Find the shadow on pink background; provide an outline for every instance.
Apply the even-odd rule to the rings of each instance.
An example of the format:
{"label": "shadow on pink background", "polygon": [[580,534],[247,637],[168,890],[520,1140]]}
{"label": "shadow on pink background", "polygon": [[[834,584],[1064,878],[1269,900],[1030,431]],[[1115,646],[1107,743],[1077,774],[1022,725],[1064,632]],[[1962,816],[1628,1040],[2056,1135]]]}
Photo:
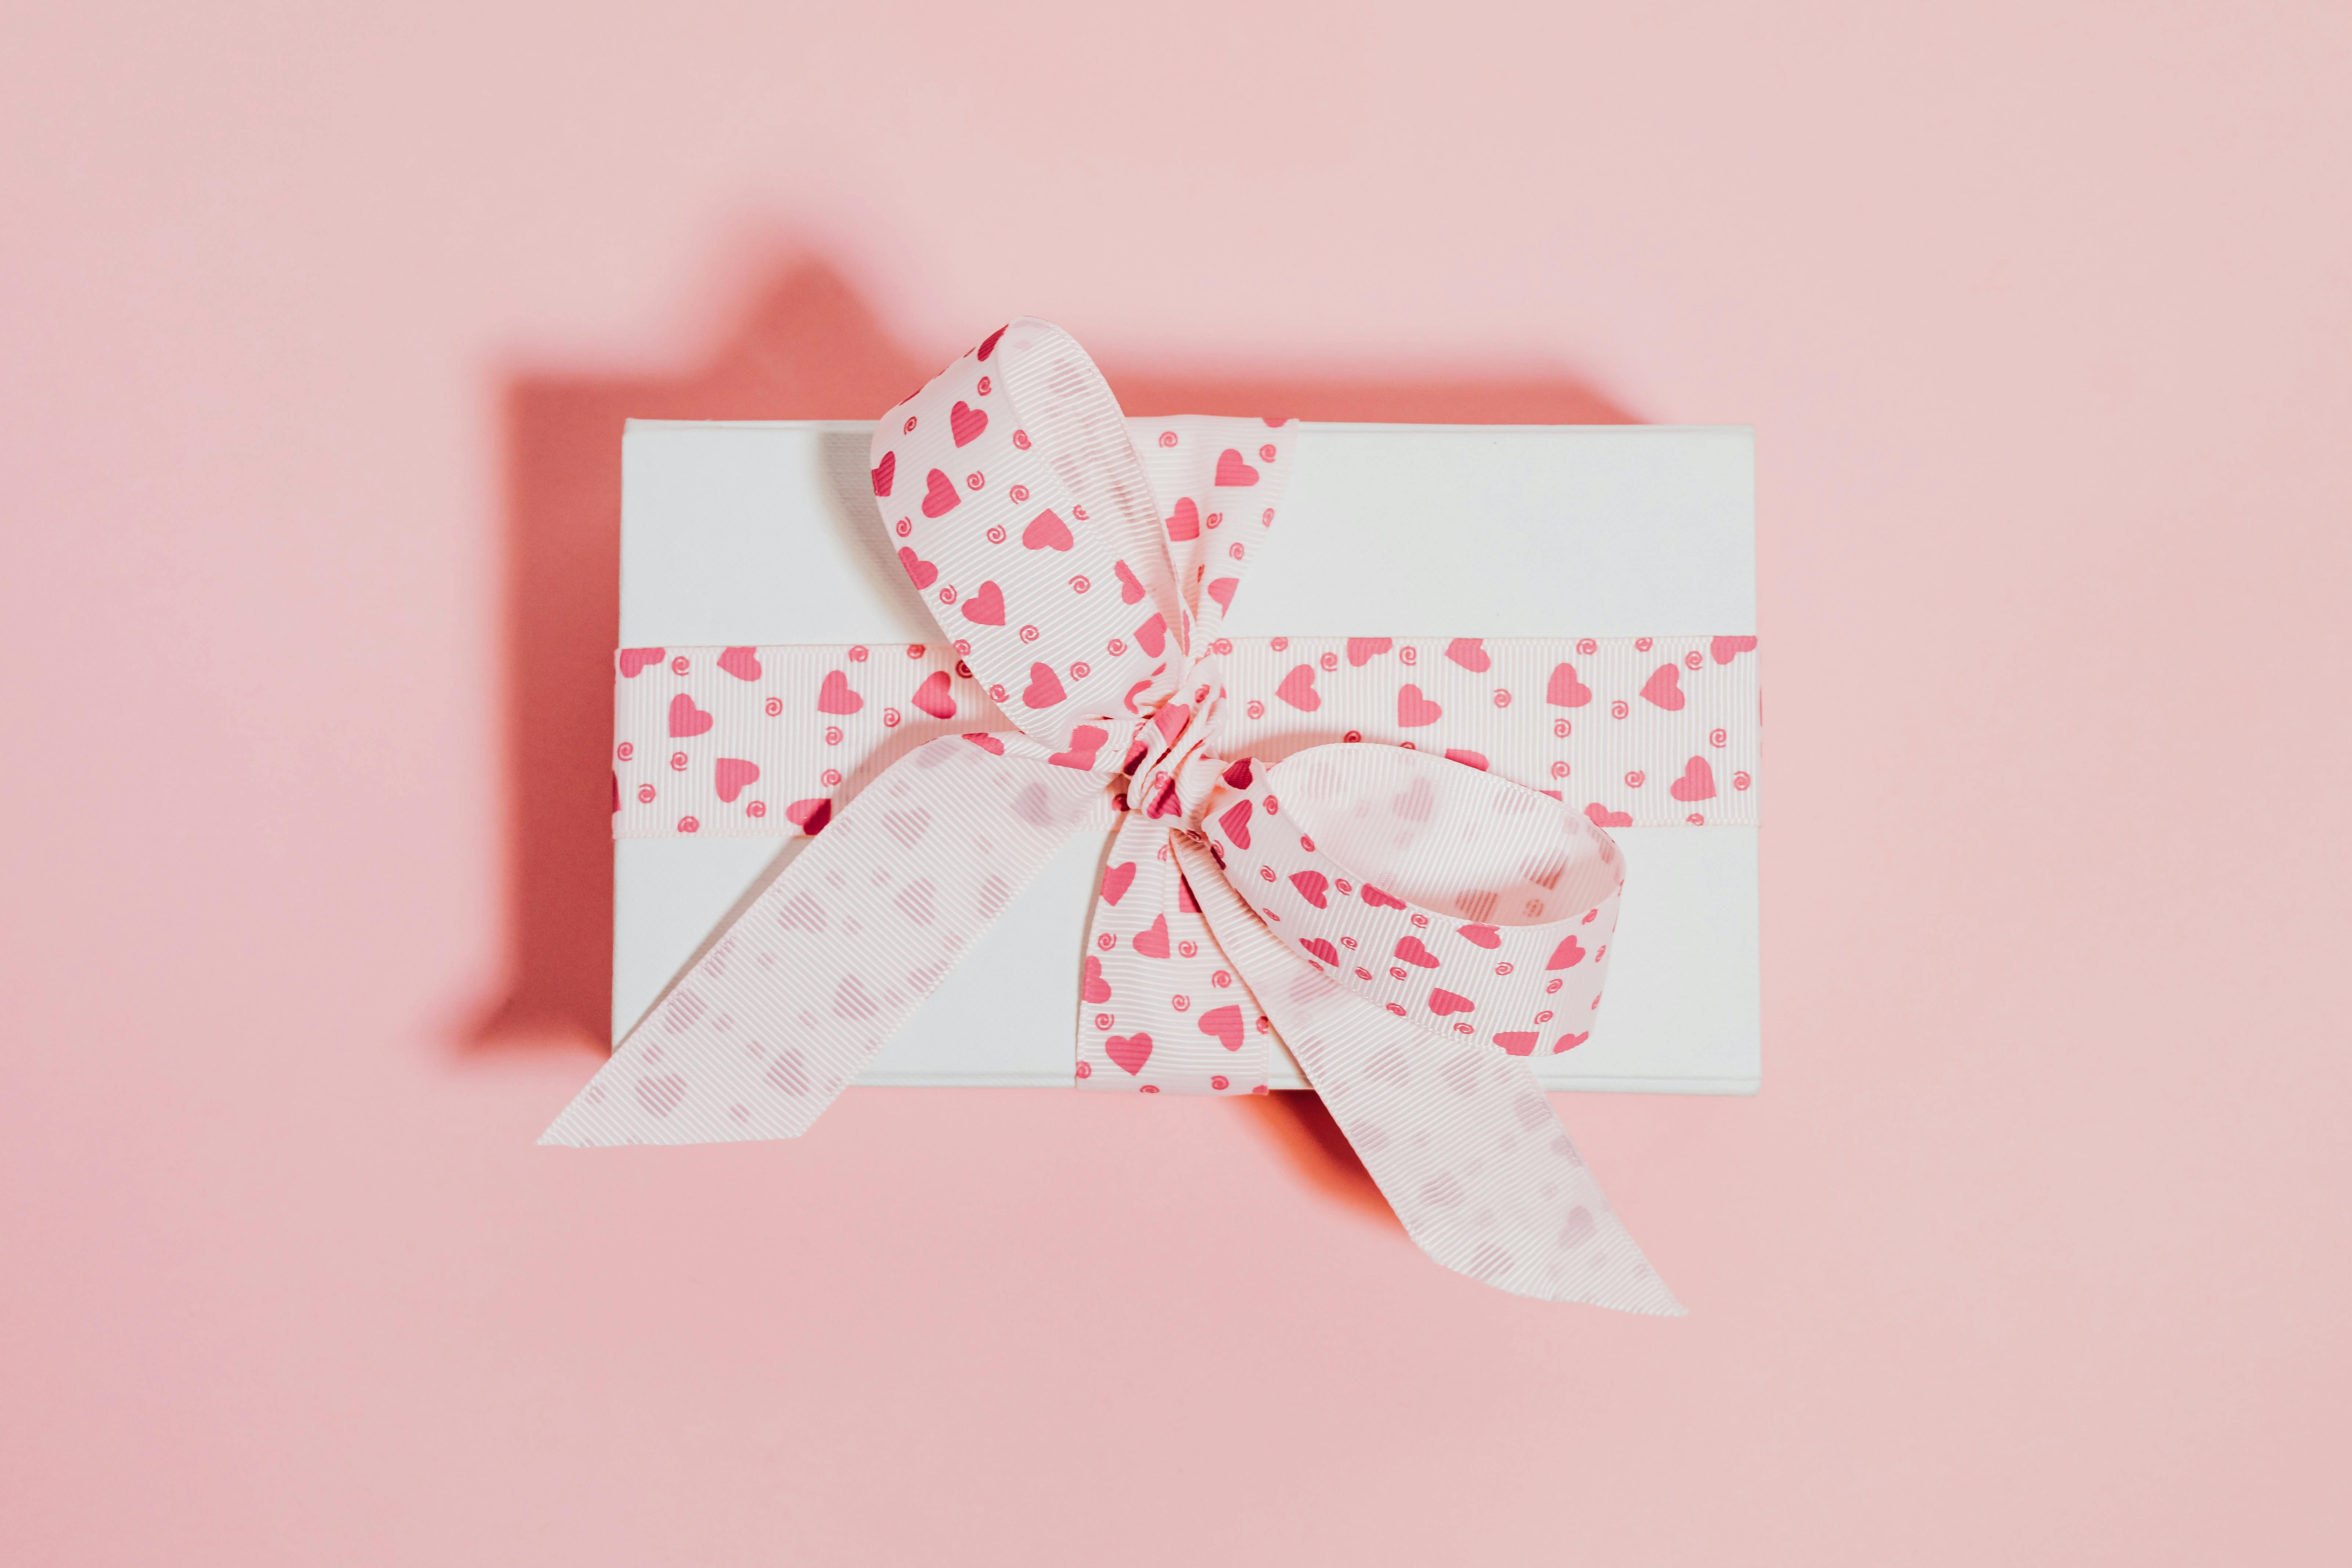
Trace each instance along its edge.
{"label": "shadow on pink background", "polygon": [[[2352,28],[2340,6],[1373,7],[710,6],[680,13],[422,2],[378,16],[54,7],[11,20],[0,81],[0,1558],[53,1563],[2336,1563],[2352,1552],[2338,1477],[2347,1430],[2344,953],[2352,942],[2340,625],[2351,593],[2352,222],[2333,195],[2352,158]],[[598,1059],[609,895],[601,771],[623,417],[866,416],[1019,310],[1073,329],[1137,411],[1753,423],[1774,807],[1764,840],[1766,1089],[1755,1100],[1562,1096],[1562,1114],[1691,1317],[1666,1324],[1507,1300],[1422,1263],[1303,1095],[1253,1108],[1045,1092],[853,1091],[794,1143],[577,1156],[531,1144]]]}

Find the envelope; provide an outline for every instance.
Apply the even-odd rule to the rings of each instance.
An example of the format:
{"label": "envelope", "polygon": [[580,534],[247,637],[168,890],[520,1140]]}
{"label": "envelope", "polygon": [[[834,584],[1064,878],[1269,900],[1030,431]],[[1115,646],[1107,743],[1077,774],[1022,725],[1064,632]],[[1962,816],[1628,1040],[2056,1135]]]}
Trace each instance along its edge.
{"label": "envelope", "polygon": [[[1234,637],[1581,637],[1755,634],[1752,433],[1745,427],[1385,426],[1307,423],[1283,510],[1224,629]],[[619,647],[937,642],[941,635],[892,552],[874,507],[866,422],[631,422],[625,432]],[[1531,1064],[1547,1089],[1747,1094],[1761,1085],[1758,826],[1712,824],[1613,828],[1628,871],[1606,998],[1585,1045]],[[1025,889],[856,1080],[862,1085],[1068,1086],[1078,1016],[1078,975],[1105,837],[1083,833]],[[625,1037],[723,925],[809,840],[682,837],[614,841],[614,1039]],[[1433,565],[1415,544],[1435,520],[1456,548]],[[1277,1047],[1267,1087],[1304,1089],[1307,1080]],[[1129,422],[1147,450],[1152,421]]]}

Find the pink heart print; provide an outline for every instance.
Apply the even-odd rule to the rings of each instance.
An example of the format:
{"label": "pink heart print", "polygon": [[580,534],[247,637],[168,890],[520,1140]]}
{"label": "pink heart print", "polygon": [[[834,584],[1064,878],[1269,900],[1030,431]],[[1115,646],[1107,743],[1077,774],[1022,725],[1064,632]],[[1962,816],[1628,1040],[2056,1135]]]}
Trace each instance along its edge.
{"label": "pink heart print", "polygon": [[1483,673],[1492,668],[1492,658],[1483,648],[1483,638],[1457,638],[1450,642],[1445,651],[1446,658],[1465,668],[1475,673]]}
{"label": "pink heart print", "polygon": [[617,657],[619,675],[624,679],[633,679],[649,665],[658,664],[667,655],[666,648],[658,647],[621,649]]}
{"label": "pink heart print", "polygon": [[1573,708],[1582,707],[1590,703],[1592,696],[1591,689],[1580,681],[1573,664],[1563,662],[1555,667],[1547,683],[1546,700],[1552,705]]}
{"label": "pink heart print", "polygon": [[1068,552],[1075,542],[1067,527],[1052,509],[1040,512],[1023,532],[1022,541],[1024,547],[1031,550],[1047,549],[1057,552]]}
{"label": "pink heart print", "polygon": [[910,699],[912,705],[930,716],[942,720],[953,719],[959,710],[952,690],[952,684],[946,671],[934,670],[919,684]]}
{"label": "pink heart print", "polygon": [[1425,697],[1419,685],[1406,682],[1399,691],[1397,701],[1397,718],[1400,725],[1406,728],[1418,728],[1434,724],[1443,715],[1444,710],[1440,704]]}
{"label": "pink heart print", "polygon": [[1703,756],[1693,756],[1687,762],[1683,775],[1669,785],[1669,793],[1676,801],[1694,802],[1713,798],[1717,793],[1715,780],[1710,765]]}
{"label": "pink heart print", "polygon": [[993,580],[983,582],[979,592],[965,599],[961,606],[961,613],[965,619],[979,625],[1003,626],[1005,623],[1005,606],[1002,590]]}
{"label": "pink heart print", "polygon": [[1242,1048],[1244,1029],[1240,1007],[1234,1004],[1205,1011],[1200,1020],[1199,1028],[1202,1033],[1213,1037],[1225,1050],[1237,1052]]}
{"label": "pink heart print", "polygon": [[829,714],[843,715],[853,714],[863,709],[866,701],[862,696],[850,688],[846,675],[841,670],[829,671],[822,683],[816,703],[817,711]]}
{"label": "pink heart print", "polygon": [[1671,663],[1659,666],[1639,691],[1642,698],[1660,708],[1672,711],[1680,710],[1685,706],[1685,697],[1680,687],[1681,667]]}
{"label": "pink heart print", "polygon": [[716,760],[714,776],[716,792],[722,802],[731,803],[739,797],[742,790],[759,780],[761,772],[757,764],[747,760],[722,757]]}
{"label": "pink heart print", "polygon": [[[943,638],[931,646],[688,650],[650,679],[658,653],[616,681],[616,832],[804,832],[814,840],[735,914],[547,1135],[552,1142],[662,1142],[798,1135],[1076,833],[1115,821],[1077,983],[1077,1082],[1144,1093],[1252,1093],[1278,1042],[1315,1085],[1418,1246],[1440,1263],[1507,1291],[1653,1311],[1679,1310],[1621,1226],[1528,1069],[1543,1043],[1590,1034],[1618,909],[1622,863],[1581,802],[1587,779],[1614,805],[1615,780],[1712,761],[1717,782],[1750,753],[1687,727],[1612,729],[1606,707],[1559,718],[1555,646],[1467,637],[1233,640],[1221,627],[1279,510],[1295,460],[1295,426],[1186,417],[1127,425],[1084,352],[1056,328],[1024,319],[999,330],[879,423],[869,460],[879,524]],[[1614,642],[1580,658],[1568,681],[1613,701],[1660,678],[1624,671]],[[729,756],[659,743],[684,730],[716,734]],[[1714,717],[1712,675],[1694,679],[1693,720]],[[913,507],[893,498],[899,469],[925,478]],[[1694,645],[1662,637],[1646,672]],[[1083,430],[1087,454],[1055,450]],[[1268,748],[1236,743],[1258,725]]]}
{"label": "pink heart print", "polygon": [[1759,640],[1753,636],[1730,637],[1718,636],[1710,640],[1710,655],[1716,665],[1729,664],[1738,653],[1755,650]]}
{"label": "pink heart print", "polygon": [[925,497],[921,504],[921,510],[926,517],[935,519],[960,505],[960,499],[953,482],[939,468],[931,468],[928,474]]}

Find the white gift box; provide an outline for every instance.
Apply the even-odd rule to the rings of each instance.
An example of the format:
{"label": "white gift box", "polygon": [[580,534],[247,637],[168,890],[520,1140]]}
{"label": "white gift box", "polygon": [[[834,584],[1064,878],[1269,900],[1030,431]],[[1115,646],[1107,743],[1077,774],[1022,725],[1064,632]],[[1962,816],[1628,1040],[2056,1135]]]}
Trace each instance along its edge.
{"label": "white gift box", "polygon": [[[1755,634],[1752,435],[1745,427],[1370,426],[1305,424],[1279,522],[1235,601],[1227,636],[1561,637]],[[938,641],[941,634],[896,559],[877,511],[867,466],[870,423],[632,421],[624,438],[620,647]],[[1712,824],[1614,828],[1628,871],[1606,998],[1590,1039],[1571,1053],[1531,1058],[1546,1088],[1753,1094],[1761,1083],[1757,827]],[[1066,1086],[1072,1080],[1079,969],[1104,841],[1088,833],[1066,847],[869,1064],[858,1083],[939,1086]],[[613,1037],[624,1038],[729,918],[806,840],[710,837],[615,840]],[[1452,551],[1433,566],[1408,542],[1443,528]],[[1276,1049],[1268,1087],[1306,1089],[1297,1067]]]}

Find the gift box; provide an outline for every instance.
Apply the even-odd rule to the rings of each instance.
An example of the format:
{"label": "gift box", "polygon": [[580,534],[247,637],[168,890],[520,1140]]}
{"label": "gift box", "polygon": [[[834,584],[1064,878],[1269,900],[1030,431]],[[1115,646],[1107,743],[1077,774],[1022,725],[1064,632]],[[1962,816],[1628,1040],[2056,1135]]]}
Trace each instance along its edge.
{"label": "gift box", "polygon": [[[1419,648],[1428,665],[1459,674],[1442,652],[1458,637],[1671,641],[1678,650],[1754,631],[1752,437],[1745,427],[1363,426],[1308,423],[1298,426],[1297,460],[1281,514],[1224,629],[1234,638],[1338,639],[1378,634]],[[940,644],[942,636],[877,523],[868,458],[872,422],[633,422],[624,437],[620,646],[632,649],[804,645],[866,652]],[[1757,783],[1750,779],[1738,820],[1611,826],[1630,867],[1607,996],[1585,1043],[1532,1062],[1547,1089],[1749,1094],[1760,1084]],[[974,1087],[1068,1084],[1083,945],[1109,825],[1072,839],[856,1079],[859,1084]],[[753,890],[807,839],[730,835],[715,820],[695,834],[615,838],[613,1031],[618,1044]],[[1268,1088],[1308,1087],[1278,1045],[1268,1066]],[[1433,566],[1414,542],[1436,518],[1453,548]],[[1131,419],[1136,447],[1150,460],[1169,422]],[[1634,805],[1622,776],[1593,791]],[[1655,777],[1638,787],[1662,796],[1674,781]],[[1660,660],[1635,647],[1644,677]]]}
{"label": "gift box", "polygon": [[1052,323],[1024,318],[998,330],[875,424],[645,426],[629,429],[611,802],[617,860],[616,1053],[541,1139],[574,1147],[797,1138],[851,1083],[1070,1084],[1099,1093],[1233,1095],[1314,1088],[1417,1245],[1441,1265],[1511,1293],[1659,1314],[1682,1310],[1625,1230],[1542,1091],[1547,1085],[1748,1091],[1758,1086],[1756,848],[1760,741],[1749,438],[1743,430],[1363,428],[1222,416],[1129,418],[1086,351]]}

